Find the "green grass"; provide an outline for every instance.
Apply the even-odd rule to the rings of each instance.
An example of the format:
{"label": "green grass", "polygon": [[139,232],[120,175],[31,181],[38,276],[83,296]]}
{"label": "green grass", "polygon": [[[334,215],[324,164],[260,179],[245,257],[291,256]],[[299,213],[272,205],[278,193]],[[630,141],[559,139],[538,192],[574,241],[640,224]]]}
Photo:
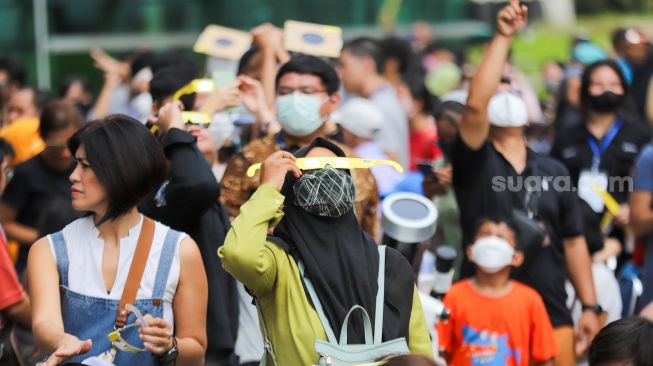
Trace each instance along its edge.
{"label": "green grass", "polygon": [[[653,38],[653,14],[603,14],[593,16],[579,17],[577,26],[571,29],[564,29],[552,27],[541,23],[530,27],[514,40],[512,60],[522,71],[526,73],[533,84],[541,91],[541,72],[545,63],[550,60],[569,61],[571,39],[576,32],[581,32],[589,36],[591,40],[604,48],[608,54],[613,54],[610,39],[611,32],[618,26],[639,26],[649,37]],[[470,49],[468,53],[468,59],[476,65],[482,57],[482,46],[477,46]]]}

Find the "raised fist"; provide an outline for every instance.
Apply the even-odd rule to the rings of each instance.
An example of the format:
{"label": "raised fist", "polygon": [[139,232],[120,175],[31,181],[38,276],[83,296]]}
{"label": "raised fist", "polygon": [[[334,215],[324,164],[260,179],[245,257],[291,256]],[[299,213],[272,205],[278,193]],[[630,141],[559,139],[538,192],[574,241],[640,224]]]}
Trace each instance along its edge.
{"label": "raised fist", "polygon": [[497,16],[497,32],[506,37],[511,37],[525,28],[527,24],[528,10],[526,6],[520,4],[519,0],[511,0],[509,4],[500,11]]}

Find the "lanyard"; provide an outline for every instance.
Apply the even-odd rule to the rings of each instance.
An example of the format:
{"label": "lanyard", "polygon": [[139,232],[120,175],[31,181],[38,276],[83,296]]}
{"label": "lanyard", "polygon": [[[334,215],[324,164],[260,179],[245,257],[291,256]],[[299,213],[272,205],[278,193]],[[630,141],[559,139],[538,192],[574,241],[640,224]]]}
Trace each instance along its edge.
{"label": "lanyard", "polygon": [[275,135],[275,139],[276,139],[278,144],[279,144],[281,150],[284,150],[286,147],[285,139],[281,132],[277,132]]}
{"label": "lanyard", "polygon": [[283,150],[291,153],[295,153],[300,147],[297,145],[292,145],[288,146],[282,133],[278,131],[275,135],[276,140],[279,145],[280,150]]}
{"label": "lanyard", "polygon": [[587,141],[589,146],[592,151],[593,155],[592,166],[592,170],[599,170],[600,161],[601,157],[609,147],[612,142],[618,133],[620,129],[623,124],[623,119],[620,118],[613,124],[598,144],[596,140],[592,135],[588,133]]}

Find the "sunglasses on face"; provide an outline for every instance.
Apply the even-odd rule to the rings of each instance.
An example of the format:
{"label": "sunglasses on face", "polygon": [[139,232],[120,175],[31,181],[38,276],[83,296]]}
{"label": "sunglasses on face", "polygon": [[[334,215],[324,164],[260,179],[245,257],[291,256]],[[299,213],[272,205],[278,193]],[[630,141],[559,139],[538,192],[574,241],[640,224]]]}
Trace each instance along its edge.
{"label": "sunglasses on face", "polygon": [[[332,157],[312,157],[308,158],[300,158],[296,159],[295,164],[302,170],[309,170],[322,169],[328,165],[336,169],[368,169],[373,166],[380,165],[388,165],[393,167],[397,171],[401,173],[404,171],[399,163],[389,160],[379,160],[356,158]],[[262,163],[258,163],[249,167],[247,171],[247,177],[253,177],[260,168]]]}

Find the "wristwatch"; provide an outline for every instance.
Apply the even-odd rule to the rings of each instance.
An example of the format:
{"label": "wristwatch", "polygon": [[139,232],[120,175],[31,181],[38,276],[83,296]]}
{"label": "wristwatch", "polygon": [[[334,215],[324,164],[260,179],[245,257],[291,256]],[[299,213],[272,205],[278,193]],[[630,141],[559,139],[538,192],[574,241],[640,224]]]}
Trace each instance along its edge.
{"label": "wristwatch", "polygon": [[591,311],[597,314],[598,315],[602,313],[603,313],[604,309],[598,304],[594,304],[588,305],[583,304],[582,307],[582,311]]}
{"label": "wristwatch", "polygon": [[179,353],[177,346],[177,341],[175,337],[173,337],[173,345],[171,349],[165,354],[161,356],[159,356],[159,364],[162,365],[167,365],[175,363]]}

